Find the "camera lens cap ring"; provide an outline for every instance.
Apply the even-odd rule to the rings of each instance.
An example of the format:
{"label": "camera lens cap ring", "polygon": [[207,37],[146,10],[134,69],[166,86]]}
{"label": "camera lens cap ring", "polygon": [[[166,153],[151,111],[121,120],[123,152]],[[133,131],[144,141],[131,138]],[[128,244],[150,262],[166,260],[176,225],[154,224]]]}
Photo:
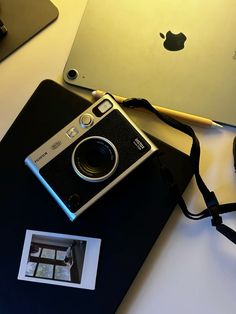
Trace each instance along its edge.
{"label": "camera lens cap ring", "polygon": [[78,176],[86,181],[93,182],[97,182],[104,181],[112,175],[116,169],[118,164],[119,158],[118,152],[115,146],[111,141],[106,138],[99,136],[93,136],[86,138],[77,144],[72,154],[72,165],[75,172]]}

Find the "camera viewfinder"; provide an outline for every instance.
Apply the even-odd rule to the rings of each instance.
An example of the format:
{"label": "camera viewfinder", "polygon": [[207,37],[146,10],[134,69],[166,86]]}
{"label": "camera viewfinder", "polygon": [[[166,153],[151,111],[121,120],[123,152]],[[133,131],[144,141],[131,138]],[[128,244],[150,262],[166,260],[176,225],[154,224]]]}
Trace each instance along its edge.
{"label": "camera viewfinder", "polygon": [[112,103],[110,101],[106,100],[104,101],[95,107],[93,109],[93,113],[98,117],[100,117],[113,107]]}

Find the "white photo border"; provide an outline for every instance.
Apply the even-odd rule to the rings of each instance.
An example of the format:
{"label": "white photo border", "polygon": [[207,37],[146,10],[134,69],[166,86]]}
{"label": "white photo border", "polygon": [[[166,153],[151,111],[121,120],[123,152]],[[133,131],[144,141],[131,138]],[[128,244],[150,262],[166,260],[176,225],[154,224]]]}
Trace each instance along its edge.
{"label": "white photo border", "polygon": [[[30,230],[26,230],[25,238],[24,243],[20,265],[19,271],[17,279],[22,280],[41,283],[57,285],[71,287],[85,289],[95,290],[96,279],[101,241],[101,239],[88,237],[71,235],[65,234],[56,233]],[[26,276],[26,270],[28,258],[33,235],[38,236],[42,236],[52,238],[68,239],[80,241],[86,241],[86,246],[83,267],[81,281],[80,283],[74,283],[63,281],[57,281],[43,278],[33,277]]]}

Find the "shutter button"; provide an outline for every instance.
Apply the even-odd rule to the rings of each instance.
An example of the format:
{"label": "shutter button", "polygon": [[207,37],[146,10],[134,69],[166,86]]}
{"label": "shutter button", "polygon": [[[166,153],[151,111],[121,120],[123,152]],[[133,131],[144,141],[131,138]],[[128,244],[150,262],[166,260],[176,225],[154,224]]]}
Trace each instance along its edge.
{"label": "shutter button", "polygon": [[88,114],[83,114],[80,118],[80,124],[82,128],[87,128],[91,126],[93,124],[94,120],[93,116],[92,115],[87,113]]}

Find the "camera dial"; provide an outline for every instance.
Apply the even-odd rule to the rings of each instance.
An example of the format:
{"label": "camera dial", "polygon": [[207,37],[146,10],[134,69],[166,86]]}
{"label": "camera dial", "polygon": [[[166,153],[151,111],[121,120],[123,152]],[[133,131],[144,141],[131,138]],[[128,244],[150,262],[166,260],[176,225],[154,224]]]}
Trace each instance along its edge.
{"label": "camera dial", "polygon": [[90,182],[99,182],[105,180],[113,174],[117,167],[118,163],[118,152],[116,148],[112,142],[107,139],[103,137],[97,136],[93,136],[85,139],[78,143],[74,150],[72,154],[72,165],[75,172],[83,179]]}

